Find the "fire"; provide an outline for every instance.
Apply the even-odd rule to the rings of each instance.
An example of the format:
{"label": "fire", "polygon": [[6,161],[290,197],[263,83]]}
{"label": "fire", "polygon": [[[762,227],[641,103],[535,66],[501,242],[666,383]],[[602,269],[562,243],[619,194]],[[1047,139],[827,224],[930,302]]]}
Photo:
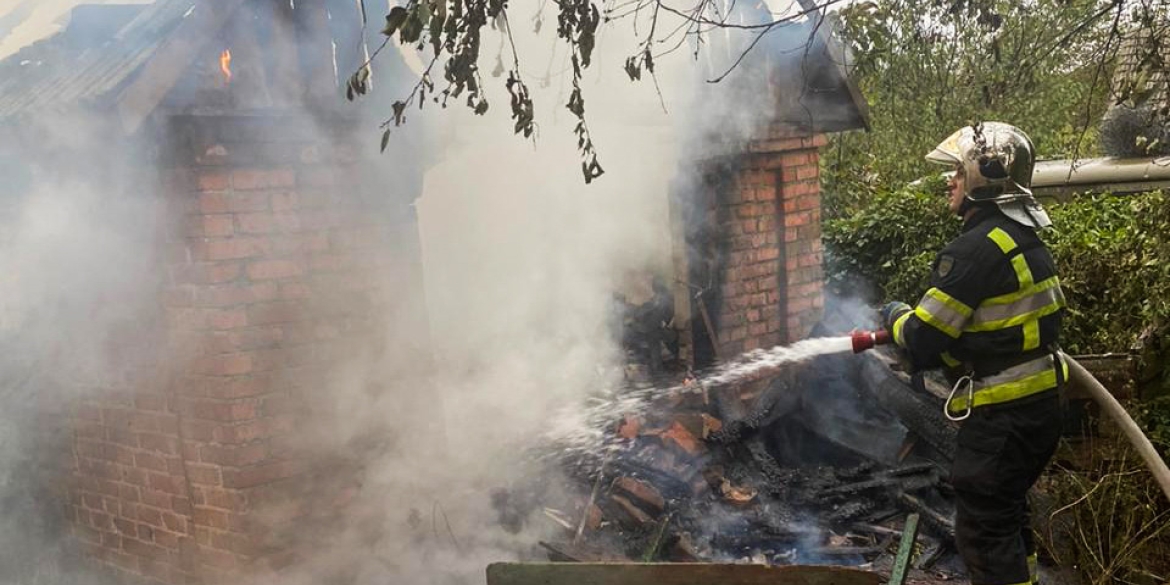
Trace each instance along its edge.
{"label": "fire", "polygon": [[232,58],[230,49],[225,49],[220,56],[220,67],[226,82],[230,82],[232,78],[231,62]]}

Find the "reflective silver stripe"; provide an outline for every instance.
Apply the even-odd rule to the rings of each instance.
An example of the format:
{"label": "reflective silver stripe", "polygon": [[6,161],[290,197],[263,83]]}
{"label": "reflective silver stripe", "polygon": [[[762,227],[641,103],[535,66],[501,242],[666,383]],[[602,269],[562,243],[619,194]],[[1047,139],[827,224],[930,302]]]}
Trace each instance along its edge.
{"label": "reflective silver stripe", "polygon": [[992,305],[984,304],[975,310],[972,321],[973,327],[986,323],[1005,320],[1038,311],[1050,305],[1064,306],[1063,296],[1060,288],[1057,284],[1008,304],[998,305]]}
{"label": "reflective silver stripe", "polygon": [[[1030,396],[1057,386],[1059,380],[1052,356],[1048,355],[1012,367],[997,374],[974,382],[970,396],[956,396],[947,403],[951,412],[960,412],[972,405],[976,407],[1007,402]],[[1068,378],[1067,365],[1062,362],[1060,366],[1063,378]]]}
{"label": "reflective silver stripe", "polygon": [[937,288],[931,288],[922,297],[915,309],[915,314],[922,320],[952,337],[958,337],[969,320],[973,312],[971,308]]}
{"label": "reflective silver stripe", "polygon": [[1046,355],[1041,357],[1006,369],[992,376],[985,377],[975,382],[976,393],[981,389],[1017,381],[1039,373],[1054,369],[1053,355]]}

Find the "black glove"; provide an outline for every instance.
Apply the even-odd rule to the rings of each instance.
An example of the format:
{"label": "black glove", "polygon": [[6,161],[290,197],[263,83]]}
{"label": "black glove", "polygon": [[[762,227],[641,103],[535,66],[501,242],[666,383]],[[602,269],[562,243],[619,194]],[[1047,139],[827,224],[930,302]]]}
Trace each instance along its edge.
{"label": "black glove", "polygon": [[879,311],[883,326],[892,333],[894,322],[904,314],[913,310],[908,304],[901,302],[890,302],[883,306]]}

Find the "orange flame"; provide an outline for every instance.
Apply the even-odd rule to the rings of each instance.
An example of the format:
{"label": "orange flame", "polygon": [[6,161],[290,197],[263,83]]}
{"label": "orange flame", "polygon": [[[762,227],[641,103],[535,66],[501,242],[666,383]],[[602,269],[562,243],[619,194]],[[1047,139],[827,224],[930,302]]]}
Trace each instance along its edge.
{"label": "orange flame", "polygon": [[226,82],[230,82],[232,78],[231,62],[232,56],[229,49],[225,49],[220,56],[220,66]]}

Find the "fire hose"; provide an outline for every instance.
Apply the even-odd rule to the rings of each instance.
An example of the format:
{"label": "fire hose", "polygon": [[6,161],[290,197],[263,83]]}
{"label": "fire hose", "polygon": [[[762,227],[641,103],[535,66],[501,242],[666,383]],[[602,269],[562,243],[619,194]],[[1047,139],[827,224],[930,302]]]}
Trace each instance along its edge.
{"label": "fire hose", "polygon": [[[1089,394],[1118,426],[1126,438],[1133,446],[1149,468],[1155,480],[1170,501],[1170,468],[1137,424],[1116,399],[1097,379],[1080,364],[1070,356],[1060,352],[1069,367],[1070,376],[1069,381],[1078,384],[1087,390]],[[884,330],[871,331],[860,330],[850,333],[853,353],[859,353],[879,345],[889,344],[892,340],[888,331]]]}
{"label": "fire hose", "polygon": [[1133,445],[1147,465],[1166,496],[1170,500],[1170,468],[1140,428],[1108,390],[1078,362],[1062,352],[1062,355],[1069,366],[1070,381],[1075,381],[1083,386],[1106,413],[1113,419],[1129,442]]}

